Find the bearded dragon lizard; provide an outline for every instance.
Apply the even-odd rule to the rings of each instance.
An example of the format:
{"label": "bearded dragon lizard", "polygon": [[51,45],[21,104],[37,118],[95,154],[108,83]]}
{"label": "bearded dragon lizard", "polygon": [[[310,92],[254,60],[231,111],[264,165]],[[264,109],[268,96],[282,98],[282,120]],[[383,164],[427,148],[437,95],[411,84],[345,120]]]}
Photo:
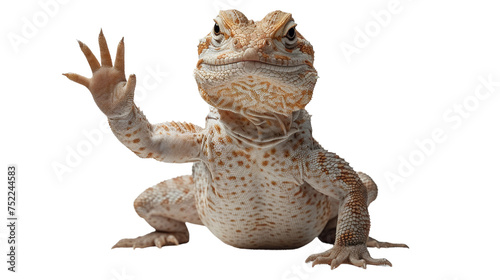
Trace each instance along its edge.
{"label": "bearded dragon lizard", "polygon": [[334,153],[326,151],[313,137],[310,116],[304,108],[310,102],[318,75],[313,65],[314,55],[313,47],[296,29],[296,24],[291,14],[280,11],[271,12],[260,21],[248,20],[243,13],[235,10],[220,11],[211,30],[198,44],[199,59],[194,72],[200,95],[211,107],[204,127],[182,122],[168,122],[152,125],[134,103],[135,75],[125,76],[123,38],[118,45],[116,58],[113,64],[102,29],[99,38],[101,63],[84,43],[79,43],[93,73],[91,78],[72,73],[63,74],[71,80],[88,88],[97,105],[108,118],[113,133],[122,143],[141,158],[153,158],[159,161],[175,163],[194,163],[192,174],[164,181],[144,191],[134,202],[135,209],[156,231],[133,239],[122,239],[114,247],[139,247],[176,245],[188,242],[190,237],[185,222],[206,226],[214,235],[227,244],[240,248],[287,249],[301,247],[316,238],[334,245],[330,250],[306,258],[314,264],[328,264],[333,269],[344,263],[365,268],[367,264],[378,265],[392,265],[387,259],[373,259],[366,247],[406,247],[406,245],[381,242],[369,237],[370,222],[368,206],[377,196],[377,186],[367,174],[354,171],[346,161]]}

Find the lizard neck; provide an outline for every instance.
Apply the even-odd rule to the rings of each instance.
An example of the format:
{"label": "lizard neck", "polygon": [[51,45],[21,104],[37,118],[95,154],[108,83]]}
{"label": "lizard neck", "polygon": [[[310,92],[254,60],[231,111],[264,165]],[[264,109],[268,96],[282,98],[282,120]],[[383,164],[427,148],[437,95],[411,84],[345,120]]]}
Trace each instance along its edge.
{"label": "lizard neck", "polygon": [[298,126],[295,121],[299,115],[299,111],[295,111],[288,115],[284,115],[273,113],[259,113],[247,110],[247,111],[237,113],[228,110],[218,109],[218,112],[220,116],[220,121],[229,135],[249,145],[256,147],[266,147],[275,145],[287,139],[289,136],[298,131]]}

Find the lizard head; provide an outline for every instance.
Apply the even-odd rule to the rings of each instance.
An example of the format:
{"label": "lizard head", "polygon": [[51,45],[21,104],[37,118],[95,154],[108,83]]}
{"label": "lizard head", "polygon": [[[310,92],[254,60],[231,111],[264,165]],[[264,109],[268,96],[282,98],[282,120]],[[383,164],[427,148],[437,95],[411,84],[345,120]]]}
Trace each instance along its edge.
{"label": "lizard head", "polygon": [[312,46],[296,29],[296,25],[291,14],[279,11],[271,12],[260,21],[256,22],[247,19],[244,14],[236,10],[220,11],[210,33],[199,42],[198,49],[199,59],[194,73],[200,94],[205,101],[215,108],[239,113],[262,114],[277,114],[288,115],[294,111],[303,109],[312,98],[312,94],[317,78],[317,72],[313,66],[314,54]]}

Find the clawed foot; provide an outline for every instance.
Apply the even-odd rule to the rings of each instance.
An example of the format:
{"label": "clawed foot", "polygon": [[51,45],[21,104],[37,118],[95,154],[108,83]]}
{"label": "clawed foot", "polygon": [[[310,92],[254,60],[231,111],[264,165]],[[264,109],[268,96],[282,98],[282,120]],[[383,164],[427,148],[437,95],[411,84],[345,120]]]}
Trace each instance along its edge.
{"label": "clawed foot", "polygon": [[331,269],[336,268],[342,264],[351,264],[359,267],[366,268],[366,264],[377,265],[384,265],[393,266],[388,260],[384,259],[375,259],[370,256],[366,246],[367,245],[361,244],[360,245],[350,246],[336,246],[335,244],[333,248],[322,253],[312,255],[307,258],[305,262],[313,262],[311,266],[315,266],[317,264],[326,264],[330,265]]}
{"label": "clawed foot", "polygon": [[130,239],[122,239],[111,248],[123,248],[130,247],[134,249],[137,248],[143,248],[155,246],[159,248],[170,245],[177,245],[189,242],[189,237],[188,233],[176,232],[171,233],[165,232],[156,231],[136,238]]}
{"label": "clawed foot", "polygon": [[403,248],[409,248],[406,244],[398,243],[380,242],[373,238],[369,237],[367,243],[366,242],[367,247],[386,248],[394,248],[398,247]]}
{"label": "clawed foot", "polygon": [[123,38],[118,44],[115,62],[113,66],[111,57],[106,40],[101,30],[99,37],[99,43],[101,59],[101,64],[97,59],[88,46],[78,40],[81,49],[86,58],[93,73],[91,79],[74,73],[64,73],[63,75],[72,81],[82,85],[89,89],[96,103],[103,113],[110,117],[116,117],[125,115],[132,111],[134,91],[136,83],[136,79],[135,75],[130,75],[129,80],[126,80],[124,69],[125,65],[124,54],[124,43]]}

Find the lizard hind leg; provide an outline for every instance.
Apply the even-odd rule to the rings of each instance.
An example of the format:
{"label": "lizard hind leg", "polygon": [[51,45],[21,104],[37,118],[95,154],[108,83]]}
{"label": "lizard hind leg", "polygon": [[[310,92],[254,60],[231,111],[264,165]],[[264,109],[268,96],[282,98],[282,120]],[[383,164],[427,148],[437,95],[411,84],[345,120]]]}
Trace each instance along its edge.
{"label": "lizard hind leg", "polygon": [[155,246],[160,248],[169,245],[177,245],[189,242],[189,232],[184,222],[188,222],[202,225],[197,212],[194,196],[194,184],[192,176],[188,175],[164,181],[146,190],[141,194],[137,198],[134,202],[135,209],[139,216],[145,219],[155,230],[148,234],[135,238],[128,238],[120,240],[113,248],[125,247],[140,248]]}

